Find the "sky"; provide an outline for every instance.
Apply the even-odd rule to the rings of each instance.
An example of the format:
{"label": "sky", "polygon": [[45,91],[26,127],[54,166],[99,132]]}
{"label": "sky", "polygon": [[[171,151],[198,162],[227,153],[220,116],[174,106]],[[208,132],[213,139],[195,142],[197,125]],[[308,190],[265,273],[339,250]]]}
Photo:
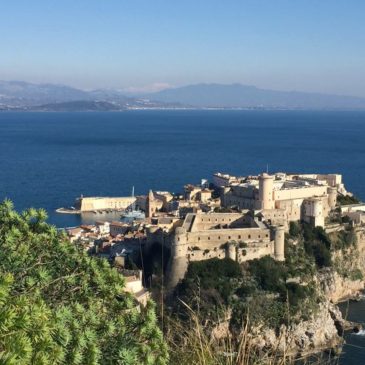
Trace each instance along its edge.
{"label": "sky", "polygon": [[270,89],[310,91],[365,96],[365,1],[361,0],[11,0],[0,0],[0,80],[21,80],[38,83],[61,83],[85,89],[104,88],[115,88],[133,91],[150,91],[196,83],[242,83]]}

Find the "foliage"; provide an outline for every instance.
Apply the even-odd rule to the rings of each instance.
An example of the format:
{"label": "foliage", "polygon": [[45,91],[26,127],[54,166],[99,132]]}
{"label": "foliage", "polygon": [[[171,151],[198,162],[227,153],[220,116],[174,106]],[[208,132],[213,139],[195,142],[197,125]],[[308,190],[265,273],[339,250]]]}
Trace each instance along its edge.
{"label": "foliage", "polygon": [[356,233],[355,232],[353,228],[349,228],[351,229],[341,231],[337,233],[335,239],[333,239],[334,243],[334,248],[337,249],[347,249],[352,247],[356,247],[357,241]]}
{"label": "foliage", "polygon": [[[297,267],[305,269],[304,274],[308,274],[308,284],[304,285],[294,282],[287,282],[292,275],[293,268],[285,263],[276,261],[269,256],[265,256],[260,259],[253,260],[242,265],[229,259],[220,260],[216,258],[208,260],[190,263],[185,278],[178,286],[175,292],[175,296],[184,302],[204,320],[209,319],[213,321],[218,320],[229,306],[235,313],[232,317],[234,326],[241,326],[244,319],[249,315],[250,320],[253,324],[259,321],[276,328],[287,320],[287,315],[297,318],[306,317],[315,309],[318,297],[311,276],[314,265],[313,261]],[[177,305],[177,312],[186,316],[185,306]],[[295,267],[295,261],[289,264]],[[287,304],[291,308],[287,312]]]}
{"label": "foliage", "polygon": [[238,245],[239,248],[247,248],[248,246],[247,242],[241,241],[240,241]]}
{"label": "foliage", "polygon": [[[219,315],[224,306],[228,305],[237,286],[237,282],[242,276],[241,269],[238,263],[228,258],[223,259],[213,258],[208,260],[193,262],[189,264],[188,270],[183,281],[177,287],[175,291],[175,295],[182,300],[187,303],[195,310],[202,314],[202,316],[207,317]],[[177,303],[177,311],[184,314],[185,308]]]}
{"label": "foliage", "polygon": [[290,222],[289,227],[289,235],[294,238],[296,238],[300,235],[301,231],[301,227],[299,223],[297,222]]}
{"label": "foliage", "polygon": [[363,280],[364,278],[363,274],[361,270],[357,268],[354,269],[349,272],[349,276],[350,280],[356,281],[357,280]]}
{"label": "foliage", "polygon": [[308,224],[303,224],[303,229],[304,247],[307,254],[313,256],[315,260],[316,264],[319,268],[331,266],[332,265],[330,248],[331,250],[331,241],[329,237],[322,227],[313,227]]}
{"label": "foliage", "polygon": [[10,365],[41,364],[167,364],[167,349],[157,325],[154,305],[151,301],[145,309],[139,310],[131,296],[123,291],[124,280],[105,260],[92,258],[68,241],[64,235],[46,223],[46,214],[44,210],[29,209],[21,214],[14,212],[11,201],[5,201],[0,206],[0,363]]}
{"label": "foliage", "polygon": [[360,200],[354,196],[347,195],[343,195],[339,194],[337,196],[337,204],[340,205],[347,205],[356,204],[360,203]]}

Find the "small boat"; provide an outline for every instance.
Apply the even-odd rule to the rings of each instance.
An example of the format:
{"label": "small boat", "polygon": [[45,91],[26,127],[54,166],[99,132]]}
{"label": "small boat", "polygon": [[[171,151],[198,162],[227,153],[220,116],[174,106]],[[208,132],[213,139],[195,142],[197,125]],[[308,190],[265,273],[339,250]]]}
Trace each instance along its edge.
{"label": "small boat", "polygon": [[[121,218],[130,219],[143,219],[145,218],[145,214],[141,210],[137,210],[135,207],[135,202],[134,200],[131,207],[126,209],[121,215]],[[132,188],[132,196],[134,199],[134,185]]]}

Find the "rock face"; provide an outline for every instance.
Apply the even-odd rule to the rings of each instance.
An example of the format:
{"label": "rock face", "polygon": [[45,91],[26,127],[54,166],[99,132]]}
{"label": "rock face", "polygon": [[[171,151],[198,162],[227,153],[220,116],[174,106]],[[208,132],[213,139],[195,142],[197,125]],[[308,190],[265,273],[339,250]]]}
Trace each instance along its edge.
{"label": "rock face", "polygon": [[317,314],[307,321],[303,321],[288,328],[283,325],[280,329],[279,334],[272,329],[266,329],[264,326],[254,329],[251,335],[252,344],[259,350],[273,352],[278,355],[283,355],[292,356],[309,354],[320,351],[322,349],[334,348],[342,344],[343,340],[340,335],[344,321],[340,312],[337,307],[329,302],[320,305],[320,308]]}
{"label": "rock face", "polygon": [[333,270],[329,269],[321,273],[319,277],[320,284],[324,294],[331,302],[336,303],[343,301],[350,298],[357,297],[364,288],[364,280],[351,280],[343,277]]}
{"label": "rock face", "polygon": [[350,247],[344,250],[339,250],[333,254],[334,267],[325,269],[318,273],[318,278],[321,289],[326,297],[333,303],[337,303],[350,298],[358,297],[360,293],[365,287],[365,283],[364,279],[357,279],[348,275],[355,270],[361,272],[363,277],[365,277],[365,231],[361,228],[356,229],[357,247]]}

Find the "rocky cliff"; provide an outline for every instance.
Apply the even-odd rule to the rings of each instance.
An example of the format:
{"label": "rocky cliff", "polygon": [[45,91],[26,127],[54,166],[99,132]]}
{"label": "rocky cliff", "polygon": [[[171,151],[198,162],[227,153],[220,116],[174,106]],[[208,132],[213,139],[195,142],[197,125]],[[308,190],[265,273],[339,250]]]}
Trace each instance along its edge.
{"label": "rocky cliff", "polygon": [[254,329],[251,334],[252,338],[252,343],[258,350],[271,352],[275,351],[276,354],[283,354],[296,356],[299,355],[304,355],[319,351],[323,349],[334,348],[342,344],[343,340],[341,336],[344,325],[341,313],[337,307],[329,302],[320,305],[318,312],[309,319],[287,327],[282,325],[278,334],[274,329],[268,329],[263,326]]}
{"label": "rocky cliff", "polygon": [[[356,236],[356,245],[340,249],[332,253],[333,266],[329,268],[323,269],[318,273],[318,279],[322,290],[324,294],[331,302],[336,303],[349,299],[358,297],[365,286],[365,231],[361,228],[357,228],[355,232]],[[330,235],[332,241],[336,242],[337,238],[336,234]]]}

